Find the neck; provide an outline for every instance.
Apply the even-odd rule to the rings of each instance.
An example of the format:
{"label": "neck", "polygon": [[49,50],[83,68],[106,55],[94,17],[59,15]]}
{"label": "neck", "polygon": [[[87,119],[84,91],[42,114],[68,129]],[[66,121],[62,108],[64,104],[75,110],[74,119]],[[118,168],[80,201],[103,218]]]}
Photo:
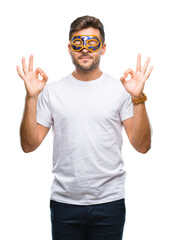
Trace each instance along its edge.
{"label": "neck", "polygon": [[92,70],[88,71],[83,71],[79,69],[76,68],[74,72],[72,74],[76,79],[84,81],[89,81],[94,80],[98,78],[102,75],[103,72],[99,69],[101,68],[96,68]]}

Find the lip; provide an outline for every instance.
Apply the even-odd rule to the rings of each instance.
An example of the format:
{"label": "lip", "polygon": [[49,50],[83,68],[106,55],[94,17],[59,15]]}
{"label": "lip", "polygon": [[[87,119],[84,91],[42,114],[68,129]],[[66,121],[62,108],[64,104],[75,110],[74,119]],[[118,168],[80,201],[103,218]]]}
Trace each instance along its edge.
{"label": "lip", "polygon": [[92,59],[89,57],[80,57],[80,59]]}
{"label": "lip", "polygon": [[78,57],[81,59],[91,59],[93,57],[88,54],[82,54]]}

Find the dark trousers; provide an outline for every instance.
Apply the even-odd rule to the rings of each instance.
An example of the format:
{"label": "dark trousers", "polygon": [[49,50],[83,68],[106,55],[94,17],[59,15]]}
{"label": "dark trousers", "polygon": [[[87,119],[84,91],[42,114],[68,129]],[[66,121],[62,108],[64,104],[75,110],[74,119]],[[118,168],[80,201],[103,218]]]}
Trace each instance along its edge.
{"label": "dark trousers", "polygon": [[75,205],[62,203],[51,200],[50,201],[51,219],[52,227],[52,239],[55,240],[122,240],[123,231],[125,220],[125,199],[119,200],[107,203],[92,205]]}

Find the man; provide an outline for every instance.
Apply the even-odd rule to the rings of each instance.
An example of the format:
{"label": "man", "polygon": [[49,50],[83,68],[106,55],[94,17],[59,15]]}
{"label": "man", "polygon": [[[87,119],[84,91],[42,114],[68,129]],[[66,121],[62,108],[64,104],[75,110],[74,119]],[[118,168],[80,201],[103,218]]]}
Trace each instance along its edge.
{"label": "man", "polygon": [[[33,55],[30,56],[28,70],[24,58],[22,58],[23,73],[17,65],[18,74],[24,81],[27,93],[23,118],[21,125],[21,144],[24,152],[34,151],[41,143],[52,125],[54,135],[53,156],[53,169],[54,179],[51,190],[51,198],[50,203],[53,240],[122,240],[125,218],[125,204],[124,187],[125,173],[121,154],[122,142],[122,127],[123,125],[131,143],[136,150],[144,154],[150,149],[151,141],[151,131],[145,107],[146,96],[143,92],[145,82],[153,70],[153,66],[147,71],[150,58],[147,59],[142,69],[141,66],[141,55],[138,53],[136,70],[127,69],[119,82],[100,70],[100,59],[106,51],[104,29],[100,20],[90,16],[85,16],[76,19],[71,25],[70,29],[68,49],[75,67],[74,72],[61,80],[46,85],[48,77],[42,69],[38,68],[33,72]],[[130,73],[132,79],[125,80]],[[43,79],[39,79],[40,74]]]}

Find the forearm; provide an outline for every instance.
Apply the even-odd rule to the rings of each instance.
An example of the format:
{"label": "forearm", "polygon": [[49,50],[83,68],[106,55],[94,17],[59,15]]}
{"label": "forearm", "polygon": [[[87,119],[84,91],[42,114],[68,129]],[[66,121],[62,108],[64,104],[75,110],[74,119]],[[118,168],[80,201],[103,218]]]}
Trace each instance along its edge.
{"label": "forearm", "polygon": [[133,105],[134,113],[133,121],[132,140],[132,144],[138,152],[145,153],[150,149],[151,145],[151,132],[150,125],[146,110],[145,106],[145,103],[144,103]]}
{"label": "forearm", "polygon": [[30,152],[36,149],[38,145],[38,129],[36,120],[37,104],[38,96],[37,98],[31,97],[26,96],[25,101],[25,107],[23,117],[21,124],[20,131],[20,135],[21,145],[24,152]]}

